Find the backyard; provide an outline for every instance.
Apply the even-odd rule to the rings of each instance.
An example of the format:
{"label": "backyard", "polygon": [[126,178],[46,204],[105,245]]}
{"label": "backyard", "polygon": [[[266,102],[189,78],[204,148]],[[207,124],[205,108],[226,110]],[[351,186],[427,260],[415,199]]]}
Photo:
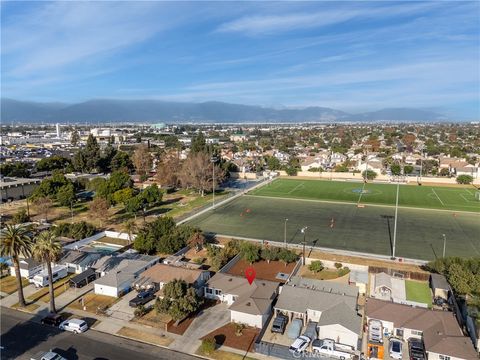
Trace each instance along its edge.
{"label": "backyard", "polygon": [[425,303],[429,305],[432,303],[432,297],[430,289],[427,282],[423,282],[411,280],[405,280],[406,296],[407,300],[413,301],[421,303]]}

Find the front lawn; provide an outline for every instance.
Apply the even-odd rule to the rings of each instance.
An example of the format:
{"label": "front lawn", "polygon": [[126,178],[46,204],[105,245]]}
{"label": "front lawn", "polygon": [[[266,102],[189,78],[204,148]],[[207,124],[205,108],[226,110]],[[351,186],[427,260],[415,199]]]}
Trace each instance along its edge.
{"label": "front lawn", "polygon": [[234,353],[221,350],[215,350],[211,353],[206,353],[202,351],[201,346],[196,352],[195,354],[212,359],[217,360],[256,360],[253,358]]}
{"label": "front lawn", "polygon": [[[302,277],[319,280],[330,280],[345,276],[351,272],[341,269],[328,269],[326,268],[318,272],[313,272],[308,269],[308,266],[302,266],[301,270],[300,271]],[[346,273],[342,274],[342,271]]]}
{"label": "front lawn", "polygon": [[83,303],[86,308],[86,311],[96,314],[99,310],[105,310],[119,299],[112,297],[103,295],[99,295],[92,293],[87,293],[86,295],[68,305],[68,308],[83,310],[82,299],[83,297]]}
{"label": "front lawn", "polygon": [[[61,279],[53,284],[54,288],[54,296],[57,297],[69,289],[69,285],[68,282],[71,277],[76,274],[72,274],[62,279]],[[42,288],[38,291],[28,297],[27,299],[35,302],[39,300],[43,302],[48,303],[50,300],[49,289],[48,285]]]}
{"label": "front lawn", "polygon": [[430,289],[427,282],[423,282],[410,280],[405,280],[406,296],[406,300],[413,301],[421,303],[425,303],[430,305],[432,302],[432,297]]}
{"label": "front lawn", "polygon": [[[11,294],[17,291],[17,284],[16,277],[14,276],[6,276],[0,279],[0,291],[9,294]],[[27,279],[23,278],[22,279],[22,283],[23,287],[27,286],[29,283]]]}
{"label": "front lawn", "polygon": [[253,351],[253,347],[255,339],[259,335],[260,330],[252,327],[245,327],[242,331],[240,337],[236,332],[235,323],[229,323],[221,327],[204,336],[202,339],[209,339],[213,338],[218,346],[222,346],[223,345],[243,351],[248,352]]}
{"label": "front lawn", "polygon": [[163,335],[158,335],[139,330],[126,327],[122,327],[116,334],[120,335],[137,340],[162,346],[167,346],[174,340],[170,338]]}

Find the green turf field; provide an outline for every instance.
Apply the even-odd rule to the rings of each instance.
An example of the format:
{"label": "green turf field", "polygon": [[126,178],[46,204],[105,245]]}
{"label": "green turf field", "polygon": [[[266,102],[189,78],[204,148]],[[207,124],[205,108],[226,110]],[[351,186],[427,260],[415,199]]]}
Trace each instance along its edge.
{"label": "green turf field", "polygon": [[[283,242],[284,238],[284,219],[288,217],[287,228],[287,242],[299,243],[304,239],[299,229],[308,225],[306,241],[311,245],[353,251],[386,255],[391,255],[391,244],[394,226],[394,207],[386,206],[371,206],[367,204],[364,208],[358,208],[355,204],[275,198],[246,195],[232,201],[212,211],[205,213],[190,221],[189,225],[200,226],[204,231],[220,234]],[[401,208],[398,212],[398,223],[396,255],[402,257],[429,260],[442,255],[443,247],[443,234],[447,234],[446,256],[480,256],[480,213],[440,211],[409,208]],[[264,193],[270,191],[266,188],[258,191]],[[344,193],[337,188],[336,193]],[[324,181],[326,187],[331,183]],[[288,184],[281,181],[276,184]],[[356,185],[349,183],[350,188]]]}
{"label": "green turf field", "polygon": [[409,280],[405,280],[406,299],[412,301],[429,304],[429,306],[432,302],[432,296],[431,291],[427,282],[422,282]]}
{"label": "green turf field", "polygon": [[[395,205],[397,184],[380,184],[357,182],[285,179],[278,179],[267,185],[253,191],[249,194],[260,196],[320,200],[339,201],[368,204]],[[405,185],[400,185],[399,192],[399,206],[408,207],[414,207],[460,211],[480,212],[480,201],[475,199],[476,188],[472,187],[452,187]]]}

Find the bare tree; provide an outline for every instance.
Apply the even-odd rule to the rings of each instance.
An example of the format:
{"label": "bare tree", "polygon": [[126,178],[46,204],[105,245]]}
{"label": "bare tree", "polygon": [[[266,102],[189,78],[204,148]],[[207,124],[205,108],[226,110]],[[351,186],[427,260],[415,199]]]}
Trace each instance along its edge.
{"label": "bare tree", "polygon": [[109,214],[108,213],[109,206],[107,200],[103,198],[97,197],[92,201],[92,202],[90,206],[90,211],[94,217],[95,218],[99,219],[100,221],[101,226],[104,226],[103,225],[108,218]]}
{"label": "bare tree", "polygon": [[[206,191],[212,191],[213,187],[213,164],[209,155],[203,152],[199,152],[190,154],[183,164],[180,177],[181,179],[182,186],[187,187],[191,187],[198,191],[203,197]],[[215,181],[217,184],[224,180],[224,171],[219,166],[215,165]]]}
{"label": "bare tree", "polygon": [[132,159],[137,172],[141,177],[144,177],[151,171],[153,163],[152,157],[147,145],[143,144],[137,147],[133,155]]}
{"label": "bare tree", "polygon": [[177,187],[179,183],[179,178],[182,167],[180,162],[178,158],[172,157],[168,157],[159,162],[157,169],[157,181],[163,186],[168,186]]}
{"label": "bare tree", "polygon": [[48,222],[48,215],[53,205],[53,201],[48,197],[47,196],[43,196],[34,199],[33,203],[38,213],[42,214],[44,219]]}

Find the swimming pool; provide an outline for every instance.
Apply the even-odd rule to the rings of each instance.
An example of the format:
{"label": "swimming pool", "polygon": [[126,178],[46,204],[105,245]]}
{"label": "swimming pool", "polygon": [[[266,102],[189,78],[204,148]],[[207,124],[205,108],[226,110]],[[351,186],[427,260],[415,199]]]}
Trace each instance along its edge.
{"label": "swimming pool", "polygon": [[124,246],[118,245],[105,243],[103,242],[98,242],[94,241],[90,243],[87,246],[106,253],[113,253],[121,249]]}

